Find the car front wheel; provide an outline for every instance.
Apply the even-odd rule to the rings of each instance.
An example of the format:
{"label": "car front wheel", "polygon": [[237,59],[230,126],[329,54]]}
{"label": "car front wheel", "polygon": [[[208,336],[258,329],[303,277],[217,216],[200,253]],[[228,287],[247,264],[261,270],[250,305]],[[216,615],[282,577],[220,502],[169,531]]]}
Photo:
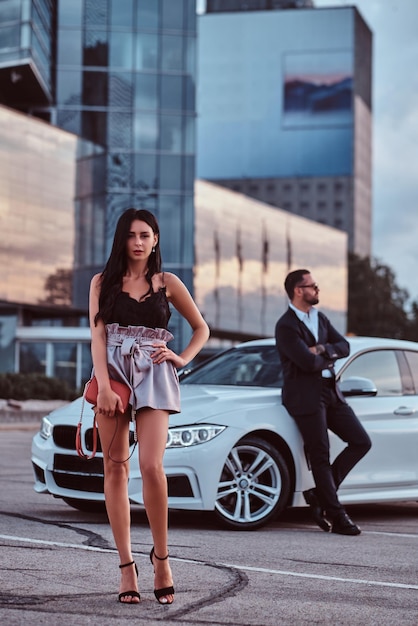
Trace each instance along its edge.
{"label": "car front wheel", "polygon": [[290,482],[289,471],[284,459],[274,446],[258,437],[247,437],[236,444],[227,457],[220,478],[215,506],[215,515],[222,525],[230,529],[239,530],[251,530],[261,527],[279,515],[285,508],[289,498],[290,490]]}

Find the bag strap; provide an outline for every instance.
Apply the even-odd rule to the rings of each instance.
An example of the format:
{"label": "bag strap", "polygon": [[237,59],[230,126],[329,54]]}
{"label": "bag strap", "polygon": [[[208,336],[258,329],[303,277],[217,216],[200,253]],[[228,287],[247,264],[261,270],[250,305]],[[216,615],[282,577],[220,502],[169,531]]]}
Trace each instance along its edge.
{"label": "bag strap", "polygon": [[82,458],[86,460],[90,460],[94,458],[96,454],[97,450],[98,430],[95,414],[93,420],[93,439],[92,437],[93,444],[92,453],[89,455],[83,450],[81,432],[85,401],[85,393],[88,386],[90,382],[90,380],[86,383],[82,397],[82,403],[81,408],[80,419],[77,426],[76,435],[76,450],[78,455]]}

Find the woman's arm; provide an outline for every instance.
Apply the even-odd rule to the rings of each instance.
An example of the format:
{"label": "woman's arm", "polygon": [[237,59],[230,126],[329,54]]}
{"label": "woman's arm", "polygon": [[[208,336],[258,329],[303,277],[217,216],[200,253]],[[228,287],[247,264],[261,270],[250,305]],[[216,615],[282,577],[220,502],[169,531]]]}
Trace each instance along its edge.
{"label": "woman's arm", "polygon": [[192,328],[192,336],[190,342],[179,355],[169,350],[166,358],[163,353],[159,354],[156,351],[155,362],[160,362],[164,360],[171,360],[177,368],[185,367],[200,351],[209,338],[210,333],[209,328],[196,305],[184,283],[175,275],[170,273],[164,272],[164,281],[166,288],[167,298],[181,315],[185,318]]}
{"label": "woman's arm", "polygon": [[91,337],[91,351],[94,370],[98,385],[97,410],[102,413],[113,415],[116,409],[123,413],[123,406],[120,397],[111,390],[107,362],[106,337],[106,332],[104,323],[100,318],[96,326],[94,321],[99,308],[100,282],[100,274],[97,274],[91,279],[89,301],[89,314]]}

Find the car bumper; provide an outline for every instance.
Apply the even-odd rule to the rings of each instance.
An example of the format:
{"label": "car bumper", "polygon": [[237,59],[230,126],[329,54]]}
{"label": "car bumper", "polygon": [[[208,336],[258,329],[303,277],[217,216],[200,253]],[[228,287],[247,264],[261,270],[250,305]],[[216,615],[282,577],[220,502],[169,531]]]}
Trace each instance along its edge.
{"label": "car bumper", "polygon": [[[164,467],[168,483],[169,507],[174,509],[195,510],[214,510],[219,479],[224,462],[234,444],[245,432],[241,432],[234,428],[227,428],[215,439],[208,442],[185,449],[167,449],[164,458]],[[45,440],[38,432],[32,440],[32,463],[34,474],[34,490],[39,493],[48,493],[57,497],[99,501],[104,501],[103,458],[101,452],[97,453],[94,459],[86,460],[79,457],[72,442],[76,439],[68,432],[66,447],[58,447],[54,439],[63,440],[59,427],[54,430],[54,435]],[[132,503],[143,505],[142,488],[142,478],[136,456],[131,461],[128,489],[129,497]],[[89,450],[89,432],[83,433],[85,450]],[[74,427],[61,427],[69,430]]]}

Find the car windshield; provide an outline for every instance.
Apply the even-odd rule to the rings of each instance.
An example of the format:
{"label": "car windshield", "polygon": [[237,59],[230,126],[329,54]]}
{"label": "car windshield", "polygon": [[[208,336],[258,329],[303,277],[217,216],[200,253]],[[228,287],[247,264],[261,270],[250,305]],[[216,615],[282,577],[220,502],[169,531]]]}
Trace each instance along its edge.
{"label": "car windshield", "polygon": [[276,387],[282,387],[282,370],[278,354],[275,346],[250,346],[243,348],[232,349],[217,356],[188,373],[184,374],[181,380],[182,384],[232,385]]}

